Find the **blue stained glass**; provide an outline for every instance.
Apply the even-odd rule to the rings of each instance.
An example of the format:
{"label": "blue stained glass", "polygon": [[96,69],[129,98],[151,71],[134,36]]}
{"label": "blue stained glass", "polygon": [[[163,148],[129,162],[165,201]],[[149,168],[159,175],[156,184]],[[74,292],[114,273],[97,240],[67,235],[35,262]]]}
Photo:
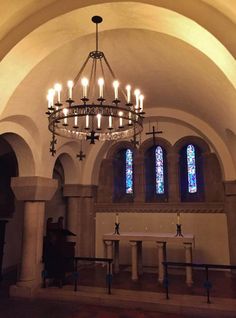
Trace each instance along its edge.
{"label": "blue stained glass", "polygon": [[195,151],[195,147],[191,144],[187,146],[187,163],[188,181],[188,192],[191,193],[196,193],[197,191],[197,187],[196,168],[196,162]]}
{"label": "blue stained glass", "polygon": [[155,152],[155,159],[156,177],[156,193],[159,194],[164,194],[164,170],[163,155],[163,151],[161,147],[159,146],[157,146]]}
{"label": "blue stained glass", "polygon": [[126,169],[126,194],[132,194],[133,192],[133,154],[131,150],[129,149],[127,149],[125,153]]}

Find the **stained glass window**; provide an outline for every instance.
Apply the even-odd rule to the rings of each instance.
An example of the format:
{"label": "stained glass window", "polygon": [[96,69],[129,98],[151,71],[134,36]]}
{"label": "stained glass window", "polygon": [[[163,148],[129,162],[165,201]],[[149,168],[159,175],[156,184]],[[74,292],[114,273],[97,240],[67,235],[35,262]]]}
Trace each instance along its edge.
{"label": "stained glass window", "polygon": [[157,146],[155,152],[155,164],[156,186],[156,193],[159,194],[164,194],[164,172],[163,155],[163,151],[161,147],[159,146]]}
{"label": "stained glass window", "polygon": [[196,193],[197,191],[197,187],[196,168],[196,162],[195,147],[191,144],[187,146],[187,164],[188,182],[188,192],[191,193]]}
{"label": "stained glass window", "polygon": [[129,149],[127,149],[125,153],[126,171],[125,169],[126,175],[126,194],[132,194],[133,192],[133,154],[131,150]]}

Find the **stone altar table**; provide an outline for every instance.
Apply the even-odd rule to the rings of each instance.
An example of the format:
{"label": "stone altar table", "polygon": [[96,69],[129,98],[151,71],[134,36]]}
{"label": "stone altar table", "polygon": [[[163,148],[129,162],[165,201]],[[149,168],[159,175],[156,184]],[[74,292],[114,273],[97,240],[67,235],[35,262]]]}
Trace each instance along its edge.
{"label": "stone altar table", "polygon": [[[113,251],[114,253],[114,272],[117,273],[119,272],[119,241],[124,240],[129,241],[131,248],[131,256],[132,276],[132,280],[138,280],[138,274],[142,274],[142,242],[149,241],[154,241],[157,243],[158,253],[158,278],[159,282],[163,282],[164,278],[164,267],[162,263],[164,261],[166,261],[166,250],[168,244],[175,244],[182,245],[185,250],[185,260],[188,264],[192,262],[192,248],[194,245],[194,234],[184,234],[184,236],[176,236],[172,233],[158,233],[136,232],[124,232],[119,235],[111,233],[105,234],[103,236],[103,241],[105,245],[106,249],[106,253],[108,258],[113,258]],[[187,266],[186,269],[186,281],[187,285],[191,285],[193,283],[192,276],[192,268]]]}

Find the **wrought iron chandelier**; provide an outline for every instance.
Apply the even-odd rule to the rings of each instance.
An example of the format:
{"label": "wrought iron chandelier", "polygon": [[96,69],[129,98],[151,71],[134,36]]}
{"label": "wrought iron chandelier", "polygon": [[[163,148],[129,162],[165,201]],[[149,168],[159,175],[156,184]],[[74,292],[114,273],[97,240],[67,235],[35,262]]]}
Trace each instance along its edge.
{"label": "wrought iron chandelier", "polygon": [[[62,101],[62,85],[57,83],[49,90],[47,95],[48,107],[47,112],[49,123],[48,128],[52,134],[52,139],[50,145],[50,152],[54,156],[56,152],[56,135],[81,140],[89,140],[92,145],[97,140],[101,141],[126,139],[133,138],[136,142],[136,137],[143,129],[143,102],[144,98],[139,89],[131,90],[131,86],[127,85],[124,90],[120,88],[120,85],[114,73],[103,52],[98,50],[98,25],[104,20],[99,16],[95,16],[91,19],[96,25],[96,49],[89,54],[74,81],[70,80],[67,83],[67,95],[65,102]],[[80,102],[77,104],[73,98],[75,94],[80,94]],[[107,84],[107,75],[113,81]],[[87,72],[87,76],[83,75]]]}

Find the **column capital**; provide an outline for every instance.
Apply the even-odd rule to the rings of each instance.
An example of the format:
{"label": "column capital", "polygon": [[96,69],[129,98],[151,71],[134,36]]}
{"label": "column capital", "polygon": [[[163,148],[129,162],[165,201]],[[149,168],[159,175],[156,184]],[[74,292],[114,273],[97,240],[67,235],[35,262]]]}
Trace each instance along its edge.
{"label": "column capital", "polygon": [[90,185],[72,184],[65,184],[63,187],[63,195],[66,197],[89,197],[91,198],[96,196],[97,186],[95,185]]}
{"label": "column capital", "polygon": [[234,181],[225,181],[224,183],[225,191],[225,195],[228,196],[236,196],[236,180],[232,180]]}
{"label": "column capital", "polygon": [[51,199],[55,193],[58,187],[58,181],[55,179],[48,178],[44,177],[34,176],[26,176],[22,177],[12,177],[11,180],[11,187],[17,200],[26,201],[47,201],[51,200]]}

